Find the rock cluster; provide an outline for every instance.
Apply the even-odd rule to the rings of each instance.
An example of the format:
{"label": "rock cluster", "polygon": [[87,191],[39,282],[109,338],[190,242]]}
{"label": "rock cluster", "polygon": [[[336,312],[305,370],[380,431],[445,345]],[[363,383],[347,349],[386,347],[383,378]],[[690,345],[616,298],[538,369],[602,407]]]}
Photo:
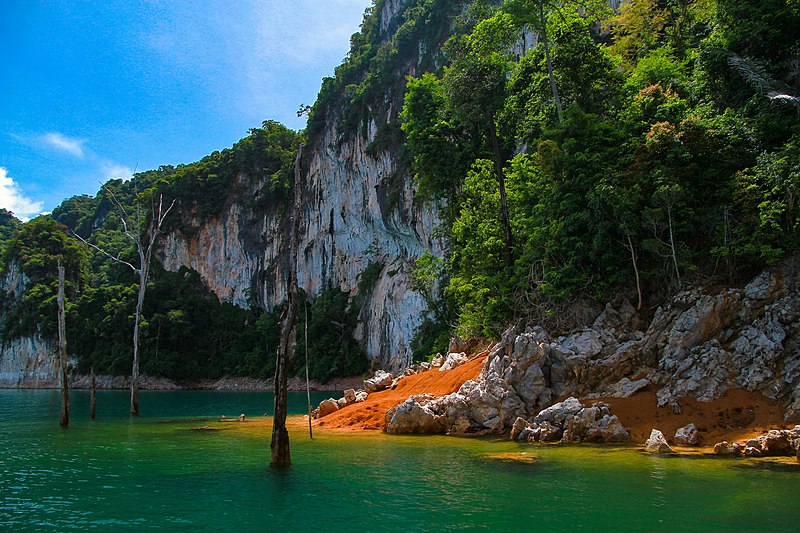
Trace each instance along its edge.
{"label": "rock cluster", "polygon": [[389,388],[393,383],[395,377],[391,374],[382,370],[377,370],[373,376],[373,377],[364,381],[364,388],[367,393],[377,392]]}
{"label": "rock cluster", "polygon": [[338,399],[330,398],[323,400],[316,409],[312,413],[313,418],[322,418],[342,408],[352,404],[362,402],[366,400],[369,394],[363,389],[356,390],[352,389],[346,389],[344,393],[343,397]]}
{"label": "rock cluster", "polygon": [[521,417],[514,422],[511,432],[511,440],[550,442],[560,441],[566,443],[588,442],[609,443],[625,443],[631,441],[631,436],[615,415],[610,415],[610,405],[600,403],[587,407],[582,404],[575,398],[570,398],[543,410],[531,420],[526,420]]}
{"label": "rock cluster", "polygon": [[744,456],[749,457],[786,456],[792,456],[797,457],[800,452],[800,424],[789,430],[770,430],[765,434],[742,443],[735,442],[730,444],[726,441],[715,444],[714,453],[720,455]]}

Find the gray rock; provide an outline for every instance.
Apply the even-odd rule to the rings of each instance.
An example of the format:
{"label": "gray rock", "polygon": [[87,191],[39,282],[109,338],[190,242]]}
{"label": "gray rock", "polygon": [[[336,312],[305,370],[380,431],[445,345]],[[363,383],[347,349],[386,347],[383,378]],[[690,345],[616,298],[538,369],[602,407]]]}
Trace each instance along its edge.
{"label": "gray rock", "polygon": [[629,397],[648,386],[650,383],[648,379],[644,378],[635,381],[631,381],[629,378],[625,377],[618,382],[610,387],[608,391],[608,396],[625,398]]}
{"label": "gray rock", "polygon": [[439,366],[439,371],[445,371],[450,370],[465,363],[468,359],[467,353],[461,352],[459,353],[448,353],[444,361],[440,367]]}
{"label": "gray rock", "polygon": [[399,433],[407,434],[410,433],[429,434],[444,433],[446,428],[443,418],[432,411],[425,403],[431,397],[424,396],[419,398],[412,396],[404,402],[388,411],[386,415],[386,432],[394,434]]}
{"label": "gray rock", "polygon": [[696,427],[693,423],[691,423],[678,429],[675,434],[674,441],[678,444],[684,446],[696,446],[700,440],[699,433]]}
{"label": "gray rock", "polygon": [[539,412],[534,419],[534,422],[539,423],[546,421],[559,426],[563,425],[567,418],[572,416],[579,412],[584,407],[577,398],[571,397],[563,401],[555,404]]}
{"label": "gray rock", "polygon": [[441,354],[437,354],[433,358],[430,363],[431,368],[437,368],[441,367],[445,360],[444,356]]}
{"label": "gray rock", "polygon": [[364,390],[360,390],[355,392],[355,399],[356,403],[365,401],[368,397],[368,393]]}
{"label": "gray rock", "polygon": [[672,449],[667,442],[662,432],[656,429],[652,429],[650,436],[645,443],[644,446],[645,451],[652,453],[656,453],[660,454],[665,453],[673,453]]}

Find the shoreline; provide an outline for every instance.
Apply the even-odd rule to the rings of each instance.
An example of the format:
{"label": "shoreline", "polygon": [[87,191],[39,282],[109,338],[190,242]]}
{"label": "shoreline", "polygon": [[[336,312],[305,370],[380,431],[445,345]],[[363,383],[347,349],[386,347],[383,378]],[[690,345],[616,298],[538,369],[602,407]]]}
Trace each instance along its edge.
{"label": "shoreline", "polygon": [[[249,377],[224,377],[216,379],[182,380],[175,381],[164,378],[154,378],[147,376],[141,376],[139,391],[175,391],[180,390],[195,391],[229,391],[252,392],[274,392],[273,379],[267,380]],[[0,389],[17,390],[60,389],[60,380],[50,377],[41,378],[31,377],[22,377],[14,380],[8,379],[0,380]],[[351,377],[335,378],[324,384],[313,380],[310,381],[310,390],[314,392],[340,392],[350,388],[360,388],[363,384],[363,379],[360,375]],[[129,376],[96,376],[96,390],[130,390]],[[69,389],[74,390],[89,390],[91,386],[91,376],[79,375],[70,377]],[[294,377],[288,380],[288,390],[294,392],[306,391],[306,382],[304,378]]]}

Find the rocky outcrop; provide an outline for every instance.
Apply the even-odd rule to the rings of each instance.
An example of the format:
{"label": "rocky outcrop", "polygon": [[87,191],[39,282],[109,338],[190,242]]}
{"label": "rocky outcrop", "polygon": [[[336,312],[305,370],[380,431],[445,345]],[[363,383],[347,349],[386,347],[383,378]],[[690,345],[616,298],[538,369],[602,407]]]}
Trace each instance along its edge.
{"label": "rocky outcrop", "polygon": [[[56,354],[56,344],[54,340],[45,338],[38,333],[5,341],[0,352],[0,387],[53,387],[58,385]],[[29,282],[18,261],[11,261],[8,266],[0,282],[0,290],[9,305],[23,297]]]}
{"label": "rocky outcrop", "polygon": [[446,429],[446,421],[444,417],[435,413],[430,407],[429,402],[433,396],[424,395],[420,396],[412,396],[399,405],[389,410],[386,414],[386,433],[416,434],[429,434],[444,433]]}
{"label": "rocky outcrop", "polygon": [[729,444],[726,440],[714,445],[714,453],[720,455],[755,457],[769,457],[773,456],[796,457],[800,454],[800,424],[789,430],[770,430],[765,434],[740,443],[736,442]]}
{"label": "rocky outcrop", "polygon": [[[342,119],[346,98],[325,112],[325,127],[311,134],[303,153],[304,202],[297,264],[299,284],[312,299],[327,288],[338,288],[355,296],[360,275],[371,263],[384,266],[368,294],[362,294],[362,309],[355,335],[369,357],[378,361],[386,370],[397,371],[411,363],[410,341],[428,311],[423,297],[411,289],[410,269],[426,250],[442,257],[443,244],[433,231],[440,221],[434,204],[416,201],[411,176],[398,154],[403,147],[397,143],[375,150],[375,141],[380,129],[396,123],[403,104],[403,83],[387,86],[383,103],[361,112],[353,126]],[[165,237],[159,255],[162,265],[174,271],[183,266],[197,270],[205,284],[221,299],[245,307],[258,305],[270,310],[285,300],[286,244],[282,238],[286,217],[279,205],[253,207],[250,202],[265,185],[266,177],[239,175],[221,215],[209,220],[200,220],[191,213],[182,214],[185,231],[174,231]],[[378,18],[385,40],[399,28],[404,0],[383,2]],[[395,75],[398,80],[415,73],[421,58],[435,53],[436,43],[429,43],[430,48],[419,46],[416,54]]]}
{"label": "rocky outcrop", "polygon": [[520,417],[513,424],[510,439],[533,442],[551,442],[558,441],[565,443],[591,442],[596,443],[626,443],[631,441],[631,436],[615,415],[610,415],[610,406],[600,403],[586,407],[573,397],[568,399],[540,412],[533,420],[526,420]]}

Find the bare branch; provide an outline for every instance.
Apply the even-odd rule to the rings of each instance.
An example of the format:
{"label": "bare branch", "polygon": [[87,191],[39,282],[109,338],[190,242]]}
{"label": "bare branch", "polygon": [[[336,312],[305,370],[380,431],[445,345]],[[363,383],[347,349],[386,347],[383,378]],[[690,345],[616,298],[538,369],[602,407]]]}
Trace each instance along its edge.
{"label": "bare branch", "polygon": [[76,238],[86,245],[94,249],[109,258],[116,262],[129,266],[135,273],[139,273],[139,269],[132,264],[122,259],[118,256],[114,256],[96,245],[87,241],[75,232],[70,230],[71,235]]}

